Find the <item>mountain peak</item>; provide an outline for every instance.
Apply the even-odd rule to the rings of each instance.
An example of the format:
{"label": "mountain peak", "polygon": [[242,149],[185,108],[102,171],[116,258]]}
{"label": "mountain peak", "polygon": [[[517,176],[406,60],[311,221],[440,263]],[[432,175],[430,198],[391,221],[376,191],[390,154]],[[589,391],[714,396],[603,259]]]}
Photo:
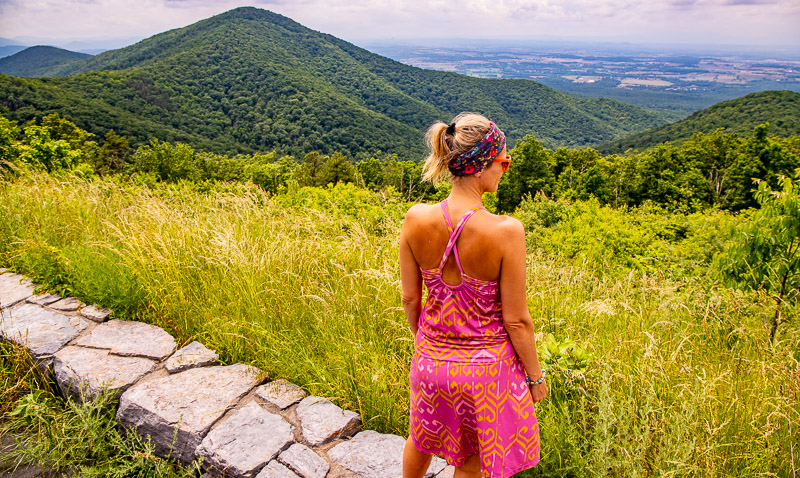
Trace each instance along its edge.
{"label": "mountain peak", "polygon": [[[246,43],[258,49],[266,45],[274,53],[280,48],[298,40],[287,38],[293,35],[323,35],[318,32],[307,28],[287,17],[268,10],[252,7],[238,7],[187,26],[160,33],[123,48],[104,52],[84,62],[72,64],[67,67],[50,72],[49,76],[64,76],[99,70],[119,70],[139,66],[146,66],[159,61],[163,61],[169,57],[182,56],[186,50],[200,48],[206,51],[214,51],[219,62],[219,54],[234,60]],[[265,39],[271,39],[274,45],[269,44]]]}
{"label": "mountain peak", "polygon": [[197,23],[194,25],[198,25],[204,22],[210,22],[231,21],[244,20],[262,22],[267,22],[284,28],[291,31],[311,31],[308,28],[283,15],[264,9],[248,6],[238,7]]}

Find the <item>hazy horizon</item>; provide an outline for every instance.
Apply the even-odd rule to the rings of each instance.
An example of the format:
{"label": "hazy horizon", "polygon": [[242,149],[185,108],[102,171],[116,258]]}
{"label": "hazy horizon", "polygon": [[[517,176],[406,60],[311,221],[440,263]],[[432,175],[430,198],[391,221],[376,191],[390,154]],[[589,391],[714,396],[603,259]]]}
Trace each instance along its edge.
{"label": "hazy horizon", "polygon": [[698,50],[705,48],[730,49],[745,47],[761,50],[800,50],[800,2],[793,0],[675,0],[656,2],[641,0],[474,0],[461,4],[436,0],[425,4],[395,0],[297,0],[261,0],[246,2],[235,0],[145,0],[133,3],[122,0],[42,0],[34,3],[21,0],[0,0],[0,30],[6,38],[24,45],[45,44],[71,49],[119,48],[167,30],[183,27],[240,6],[251,5],[280,13],[312,29],[333,35],[359,45],[382,41],[405,42],[451,42],[466,38],[476,42],[556,42],[624,44]]}
{"label": "hazy horizon", "polygon": [[[800,59],[800,50],[790,45],[706,44],[671,43],[663,42],[600,41],[580,38],[562,39],[549,37],[512,40],[505,38],[489,38],[478,40],[453,37],[449,38],[402,37],[386,38],[377,37],[353,40],[343,39],[363,48],[377,47],[383,45],[427,47],[431,48],[438,47],[452,49],[472,49],[484,47],[490,49],[507,48],[511,50],[516,49],[544,48],[572,50],[581,49],[600,52],[631,51],[656,53],[731,54],[743,55],[754,54],[759,56],[768,55],[778,55],[782,57]],[[146,37],[66,39],[60,39],[41,37],[22,37],[8,38],[0,37],[0,46],[52,46],[72,51],[87,52],[94,54],[104,51],[122,48],[129,46],[158,34],[158,33]]]}

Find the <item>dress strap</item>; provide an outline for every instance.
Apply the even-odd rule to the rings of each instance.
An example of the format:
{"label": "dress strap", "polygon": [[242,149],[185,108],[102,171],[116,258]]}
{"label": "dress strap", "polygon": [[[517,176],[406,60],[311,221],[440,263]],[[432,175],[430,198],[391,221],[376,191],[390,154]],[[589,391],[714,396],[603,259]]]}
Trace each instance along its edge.
{"label": "dress strap", "polygon": [[468,219],[476,212],[484,208],[481,206],[470,209],[463,215],[454,231],[452,230],[452,226],[449,220],[449,213],[446,208],[446,204],[442,206],[446,214],[445,216],[448,220],[448,232],[450,233],[450,237],[439,266],[439,270],[442,270],[451,252],[455,255],[456,263],[461,274],[463,275],[463,271],[458,254],[456,243]]}
{"label": "dress strap", "polygon": [[446,198],[440,203],[443,215],[445,220],[449,235],[452,235],[453,231],[453,227],[449,213],[449,210]]}

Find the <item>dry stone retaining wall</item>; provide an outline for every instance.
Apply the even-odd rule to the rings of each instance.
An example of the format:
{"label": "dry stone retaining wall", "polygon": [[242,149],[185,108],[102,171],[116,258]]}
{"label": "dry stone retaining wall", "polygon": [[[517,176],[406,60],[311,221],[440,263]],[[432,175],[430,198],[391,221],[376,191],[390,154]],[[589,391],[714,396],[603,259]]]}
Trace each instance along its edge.
{"label": "dry stone retaining wall", "polygon": [[[161,328],[138,322],[108,319],[112,311],[52,294],[35,294],[33,284],[25,277],[0,269],[0,339],[23,346],[42,370],[53,375],[65,396],[85,400],[107,389],[119,394],[118,423],[126,430],[151,439],[158,455],[188,462],[202,457],[207,477],[296,478],[398,478],[402,476],[401,458],[405,439],[399,436],[360,430],[361,420],[359,414],[344,410],[322,397],[308,396],[300,387],[283,379],[262,384],[262,373],[252,366],[241,364],[218,366],[219,356],[198,342],[193,342],[179,349],[174,338]],[[451,477],[453,469],[435,456],[425,477]]]}

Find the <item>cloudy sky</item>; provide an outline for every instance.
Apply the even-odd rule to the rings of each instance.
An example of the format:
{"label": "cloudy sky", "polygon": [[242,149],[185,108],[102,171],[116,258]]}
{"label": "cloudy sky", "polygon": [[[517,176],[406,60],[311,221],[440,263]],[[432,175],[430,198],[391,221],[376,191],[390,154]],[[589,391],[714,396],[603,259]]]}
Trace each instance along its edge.
{"label": "cloudy sky", "polygon": [[780,45],[800,48],[800,0],[438,0],[422,1],[398,0],[192,0],[0,0],[0,37],[24,39],[27,44],[44,38],[62,46],[74,40],[115,39],[126,44],[166,30],[184,26],[238,6],[251,5],[281,13],[311,28],[358,43],[368,39],[459,38],[492,39],[542,39],[622,41],[645,43],[696,44],[720,45],[733,44]]}

